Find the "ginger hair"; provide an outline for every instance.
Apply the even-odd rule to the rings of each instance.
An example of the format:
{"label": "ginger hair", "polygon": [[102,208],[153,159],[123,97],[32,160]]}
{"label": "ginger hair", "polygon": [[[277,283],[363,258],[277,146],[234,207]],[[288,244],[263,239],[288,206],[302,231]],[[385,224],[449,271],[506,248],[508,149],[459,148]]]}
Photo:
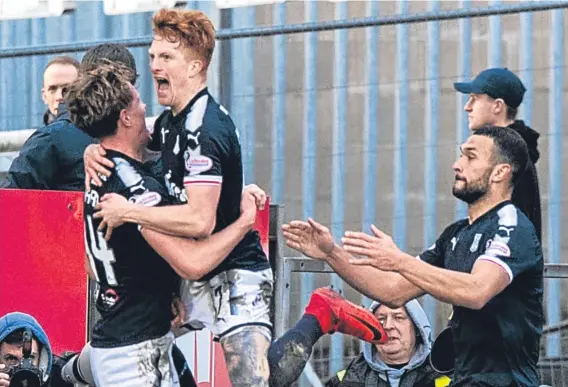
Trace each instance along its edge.
{"label": "ginger hair", "polygon": [[193,50],[203,61],[205,71],[207,69],[212,57],[214,51],[216,31],[211,21],[203,12],[195,10],[169,9],[162,9],[154,15],[152,22],[154,35],[161,37],[171,43],[179,42],[184,47]]}

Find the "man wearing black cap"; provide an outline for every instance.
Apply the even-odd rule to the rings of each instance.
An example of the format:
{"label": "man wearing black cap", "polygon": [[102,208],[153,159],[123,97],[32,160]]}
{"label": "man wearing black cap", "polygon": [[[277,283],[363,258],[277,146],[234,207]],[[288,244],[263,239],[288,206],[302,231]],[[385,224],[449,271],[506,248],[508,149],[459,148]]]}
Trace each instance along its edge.
{"label": "man wearing black cap", "polygon": [[468,113],[469,128],[473,131],[485,126],[499,126],[514,129],[527,143],[530,159],[525,172],[519,179],[513,192],[512,199],[513,203],[524,212],[534,225],[538,238],[542,240],[542,227],[540,199],[538,178],[535,164],[539,158],[538,143],[539,133],[529,127],[521,120],[516,119],[518,107],[522,102],[526,90],[521,80],[512,72],[505,68],[490,68],[481,72],[471,82],[455,83],[454,87],[459,92],[471,95],[463,109]]}

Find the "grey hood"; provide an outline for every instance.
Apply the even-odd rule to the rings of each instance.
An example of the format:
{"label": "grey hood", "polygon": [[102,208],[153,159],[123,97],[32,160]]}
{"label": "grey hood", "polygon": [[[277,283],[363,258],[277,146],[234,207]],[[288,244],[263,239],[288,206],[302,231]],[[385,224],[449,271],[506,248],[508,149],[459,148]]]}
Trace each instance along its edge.
{"label": "grey hood", "polygon": [[[375,345],[367,342],[363,342],[363,352],[365,359],[371,368],[379,372],[380,378],[388,382],[391,387],[398,387],[403,374],[420,366],[427,360],[432,346],[431,331],[431,327],[428,319],[423,309],[417,300],[412,300],[404,304],[408,314],[414,323],[419,332],[422,339],[421,342],[417,340],[415,353],[407,365],[400,369],[389,368],[383,361],[378,358]],[[373,302],[370,308],[373,312],[381,305],[377,302]]]}

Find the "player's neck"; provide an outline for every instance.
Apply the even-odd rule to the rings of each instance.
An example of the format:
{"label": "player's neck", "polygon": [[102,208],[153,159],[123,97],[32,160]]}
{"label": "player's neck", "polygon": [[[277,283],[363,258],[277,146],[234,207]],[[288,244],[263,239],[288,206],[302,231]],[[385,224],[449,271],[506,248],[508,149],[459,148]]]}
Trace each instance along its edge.
{"label": "player's neck", "polygon": [[103,148],[113,150],[124,154],[142,163],[144,154],[144,148],[138,144],[136,145],[132,144],[128,141],[126,141],[118,136],[114,136],[101,139],[100,143]]}
{"label": "player's neck", "polygon": [[510,193],[504,195],[492,193],[488,192],[485,196],[473,203],[468,205],[468,219],[470,224],[498,205],[503,202],[511,199]]}
{"label": "player's neck", "polygon": [[505,117],[501,119],[499,119],[493,124],[496,126],[503,127],[507,127],[514,123],[514,120],[511,120]]}
{"label": "player's neck", "polygon": [[172,104],[171,109],[172,113],[174,116],[180,113],[190,102],[193,98],[208,85],[205,77],[198,82],[188,87],[185,96],[181,97],[177,103]]}

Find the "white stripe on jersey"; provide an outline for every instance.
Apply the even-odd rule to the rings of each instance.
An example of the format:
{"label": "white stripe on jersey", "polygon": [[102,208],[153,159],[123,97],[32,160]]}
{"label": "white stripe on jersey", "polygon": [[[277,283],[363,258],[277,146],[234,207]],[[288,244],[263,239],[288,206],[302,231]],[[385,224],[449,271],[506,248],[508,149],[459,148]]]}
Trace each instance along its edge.
{"label": "white stripe on jersey", "polygon": [[204,117],[208,102],[208,94],[204,94],[195,102],[186,118],[185,126],[185,130],[193,134],[197,130],[202,126]]}
{"label": "white stripe on jersey", "polygon": [[505,262],[498,258],[493,256],[483,255],[478,258],[478,260],[484,260],[489,261],[496,264],[502,268],[505,271],[509,277],[510,280],[510,284],[513,280],[513,275],[512,271],[509,266]]}
{"label": "white stripe on jersey", "polygon": [[223,176],[209,175],[197,175],[193,176],[186,176],[184,179],[184,185],[188,184],[195,185],[221,185],[223,180]]}

